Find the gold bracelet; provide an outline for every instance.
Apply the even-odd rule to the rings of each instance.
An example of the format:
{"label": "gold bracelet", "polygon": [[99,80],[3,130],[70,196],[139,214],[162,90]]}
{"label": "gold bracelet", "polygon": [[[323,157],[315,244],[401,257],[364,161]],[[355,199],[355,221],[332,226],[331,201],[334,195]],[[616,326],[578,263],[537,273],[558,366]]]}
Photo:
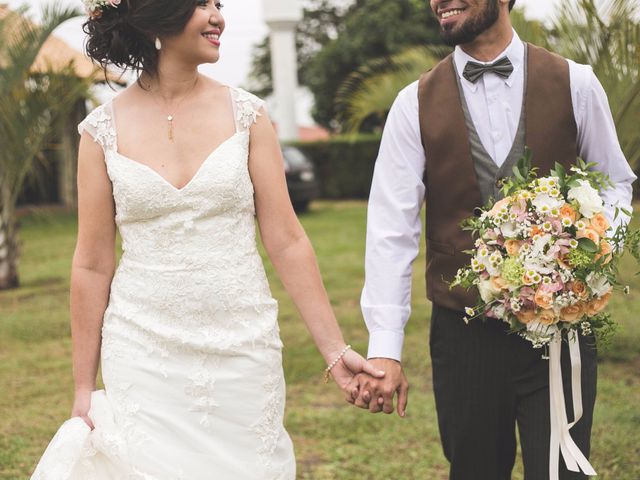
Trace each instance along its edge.
{"label": "gold bracelet", "polygon": [[331,371],[334,366],[339,362],[349,349],[351,349],[351,345],[346,345],[346,346],[341,352],[335,360],[325,369],[323,377],[324,377],[324,383],[328,383],[331,375]]}

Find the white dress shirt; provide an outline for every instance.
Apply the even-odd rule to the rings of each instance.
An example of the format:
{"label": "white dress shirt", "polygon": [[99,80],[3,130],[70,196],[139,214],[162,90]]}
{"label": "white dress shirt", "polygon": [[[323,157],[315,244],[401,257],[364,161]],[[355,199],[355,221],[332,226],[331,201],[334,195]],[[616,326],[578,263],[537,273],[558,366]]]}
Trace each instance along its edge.
{"label": "white dress shirt", "polygon": [[[370,336],[368,356],[401,359],[405,325],[410,315],[412,264],[419,252],[421,229],[420,211],[425,198],[424,172],[425,152],[421,142],[418,100],[418,80],[405,88],[399,93],[388,115],[375,167],[368,208],[365,272],[365,283],[361,299],[361,307]],[[597,163],[596,169],[606,172],[614,183],[614,187],[603,193],[608,215],[612,221],[615,205],[631,210],[632,183],[636,178],[621,150],[605,92],[590,67],[569,61],[571,94],[576,124],[579,154],[585,161]],[[513,74],[506,80],[493,73],[486,73],[475,85],[461,76],[467,61],[475,60],[456,46],[454,59],[473,121],[484,147],[498,166],[504,162],[515,138],[521,111],[524,87],[524,44],[515,32],[512,41],[506,50],[495,58],[507,55],[514,66]],[[621,215],[616,223],[626,220]],[[436,204],[426,208],[437,208]]]}

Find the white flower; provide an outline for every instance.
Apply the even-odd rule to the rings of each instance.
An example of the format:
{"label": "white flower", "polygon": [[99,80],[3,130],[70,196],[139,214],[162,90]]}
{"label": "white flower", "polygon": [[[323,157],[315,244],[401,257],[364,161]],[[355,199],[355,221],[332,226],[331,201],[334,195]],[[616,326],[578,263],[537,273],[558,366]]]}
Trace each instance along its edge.
{"label": "white flower", "polygon": [[533,205],[539,213],[546,214],[550,214],[553,209],[561,208],[563,201],[557,198],[555,198],[545,193],[543,193],[536,196],[536,197],[532,202]]}
{"label": "white flower", "polygon": [[521,305],[518,299],[516,298],[512,298],[510,299],[510,303],[511,309],[515,312],[519,312],[521,309]]}
{"label": "white flower", "polygon": [[468,316],[472,317],[476,314],[475,313],[474,309],[469,307],[465,307],[465,312]]}
{"label": "white flower", "polygon": [[509,221],[504,223],[500,226],[500,230],[503,236],[508,238],[512,238],[517,236],[517,224],[514,222]]}
{"label": "white flower", "polygon": [[478,285],[478,289],[483,302],[489,303],[496,299],[501,292],[501,290],[495,287],[490,280],[481,280]]}
{"label": "white flower", "polygon": [[604,209],[602,199],[595,188],[593,188],[588,180],[579,180],[579,186],[571,188],[568,193],[568,199],[577,201],[579,205],[579,210],[582,215],[588,218],[592,218],[596,214],[602,212]]}
{"label": "white flower", "polygon": [[90,14],[101,11],[106,7],[110,7],[115,8],[121,3],[121,0],[82,0],[85,7]]}
{"label": "white flower", "polygon": [[588,286],[596,297],[600,297],[607,293],[611,288],[606,276],[595,272],[591,272],[586,278],[586,282]]}

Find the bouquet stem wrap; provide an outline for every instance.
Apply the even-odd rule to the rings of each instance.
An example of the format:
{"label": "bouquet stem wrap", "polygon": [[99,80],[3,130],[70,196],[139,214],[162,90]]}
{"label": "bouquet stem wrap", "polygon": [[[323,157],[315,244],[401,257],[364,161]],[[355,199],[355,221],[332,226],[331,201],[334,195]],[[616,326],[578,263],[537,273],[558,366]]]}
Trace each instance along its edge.
{"label": "bouquet stem wrap", "polygon": [[567,417],[561,368],[561,349],[562,339],[561,332],[558,330],[549,344],[549,379],[551,435],[550,440],[550,463],[549,468],[550,480],[559,480],[559,456],[561,452],[568,470],[575,472],[581,471],[588,475],[597,475],[594,469],[575,443],[570,434],[570,430],[580,419],[583,413],[581,379],[581,364],[580,349],[577,334],[569,335],[568,341],[571,361],[571,383],[574,418],[573,422],[569,423]]}

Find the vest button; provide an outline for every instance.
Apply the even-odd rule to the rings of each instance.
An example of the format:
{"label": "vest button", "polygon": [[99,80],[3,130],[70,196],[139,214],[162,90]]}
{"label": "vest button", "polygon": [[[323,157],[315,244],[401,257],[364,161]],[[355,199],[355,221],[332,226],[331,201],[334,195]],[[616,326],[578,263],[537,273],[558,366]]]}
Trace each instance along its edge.
{"label": "vest button", "polygon": [[473,213],[476,217],[480,217],[482,215],[483,211],[480,207],[476,207],[473,209]]}

